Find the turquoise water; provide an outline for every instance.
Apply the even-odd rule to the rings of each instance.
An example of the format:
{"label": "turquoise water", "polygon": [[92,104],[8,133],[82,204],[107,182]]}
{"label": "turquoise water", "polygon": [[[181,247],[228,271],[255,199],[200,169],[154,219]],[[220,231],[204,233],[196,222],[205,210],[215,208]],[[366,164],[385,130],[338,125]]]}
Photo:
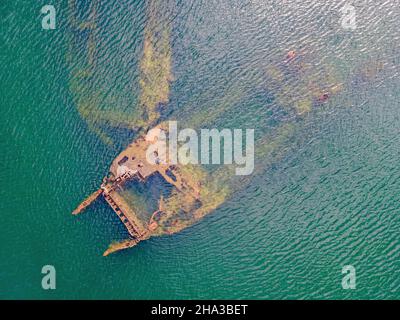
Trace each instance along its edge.
{"label": "turquoise water", "polygon": [[[343,92],[332,98],[327,106],[302,123],[304,135],[295,146],[282,146],[282,157],[253,178],[250,186],[239,190],[216,211],[195,225],[174,236],[151,239],[132,249],[104,258],[102,254],[112,240],[121,236],[123,228],[109,207],[101,200],[78,218],[69,214],[83,198],[97,188],[121,146],[131,138],[131,132],[119,132],[121,145],[107,145],[88,126],[78,113],[75,104],[76,94],[70,91],[71,65],[68,57],[80,57],[81,51],[70,47],[72,32],[68,25],[69,12],[65,1],[53,2],[57,9],[57,30],[47,31],[41,29],[40,3],[20,0],[1,2],[1,140],[2,222],[0,226],[0,298],[89,298],[133,299],[232,298],[280,299],[400,298],[400,253],[399,230],[400,171],[398,163],[400,146],[400,62],[399,1],[356,1],[357,29],[353,32],[340,28],[340,10],[345,1],[270,1],[169,1],[163,16],[170,28],[174,79],[165,118],[189,119],[192,113],[205,111],[210,114],[206,124],[212,126],[254,125],[258,135],[267,130],[271,122],[268,112],[278,106],[272,95],[282,89],[273,87],[265,75],[267,66],[275,64],[292,48],[306,53],[319,75],[330,65],[345,85]],[[114,106],[123,112],[134,112],[138,97],[139,61],[143,44],[143,32],[146,22],[146,1],[100,1],[96,74],[92,85],[102,96],[102,104]],[[57,269],[57,290],[47,292],[41,288],[41,268],[49,263]],[[342,267],[349,264],[357,269],[357,290],[342,290]],[[363,69],[380,62],[385,68],[375,78],[364,80]],[[217,118],[210,115],[226,106],[226,110]],[[80,11],[85,12],[85,5],[78,5]],[[260,167],[263,159],[255,159]]]}

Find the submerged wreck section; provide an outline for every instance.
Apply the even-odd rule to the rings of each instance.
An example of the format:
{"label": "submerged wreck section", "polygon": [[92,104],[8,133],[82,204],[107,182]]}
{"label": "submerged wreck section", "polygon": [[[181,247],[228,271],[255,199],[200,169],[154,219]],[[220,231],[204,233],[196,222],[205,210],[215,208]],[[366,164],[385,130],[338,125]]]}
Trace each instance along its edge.
{"label": "submerged wreck section", "polygon": [[[78,114],[85,122],[89,130],[98,136],[103,143],[111,147],[120,148],[118,132],[137,131],[154,126],[158,121],[162,111],[169,101],[171,83],[174,79],[172,69],[171,29],[168,22],[168,18],[173,10],[171,1],[150,0],[146,2],[145,14],[146,18],[143,33],[143,45],[141,55],[137,62],[139,67],[139,77],[130,69],[132,65],[131,61],[126,61],[124,51],[116,50],[112,40],[106,37],[104,30],[106,24],[111,34],[120,30],[114,30],[112,24],[108,24],[109,17],[104,14],[106,4],[98,0],[88,1],[68,0],[68,50],[66,56],[70,70],[69,81],[69,87]],[[129,12],[129,4],[122,4],[116,9],[115,14]],[[132,38],[138,35],[126,33],[127,47],[133,47]],[[120,70],[125,70],[131,77],[126,76],[126,80],[121,80],[121,74]],[[135,30],[143,26],[132,23],[131,28]],[[109,86],[118,82],[121,86]],[[130,89],[137,86],[140,91]],[[111,65],[107,60],[112,59]],[[136,83],[131,83],[133,78]]]}
{"label": "submerged wreck section", "polygon": [[[104,253],[105,256],[119,250],[132,247],[142,241],[154,236],[172,234],[188,227],[221,204],[228,192],[221,190],[217,193],[212,192],[213,187],[209,175],[199,167],[190,167],[177,164],[164,163],[157,161],[153,163],[148,161],[146,153],[152,141],[143,136],[133,142],[115,158],[111,165],[109,173],[103,180],[100,189],[84,200],[72,214],[76,215],[84,210],[101,195],[106,201],[124,225],[129,234],[129,238],[121,242],[113,242]],[[153,175],[158,175],[165,183],[169,185],[171,190],[166,199],[162,194],[158,200],[158,209],[145,215],[137,213],[135,205],[124,196],[129,183],[144,183]]]}

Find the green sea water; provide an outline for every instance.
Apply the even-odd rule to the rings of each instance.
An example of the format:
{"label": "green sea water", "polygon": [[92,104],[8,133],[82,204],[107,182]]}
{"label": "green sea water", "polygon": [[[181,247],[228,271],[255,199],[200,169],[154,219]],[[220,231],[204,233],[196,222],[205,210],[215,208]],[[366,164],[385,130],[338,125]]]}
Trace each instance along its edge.
{"label": "green sea water", "polygon": [[[340,24],[340,9],[346,1],[197,1],[168,1],[168,9],[160,14],[171,29],[173,75],[170,98],[164,117],[188,120],[194,114],[206,114],[206,126],[254,126],[259,137],[278,121],[273,112],[281,102],[275,99],[276,93],[297,86],[286,82],[274,87],[265,75],[268,67],[279,63],[290,49],[306,52],[318,75],[332,69],[344,86],[343,92],[333,97],[325,107],[302,123],[296,145],[282,145],[279,159],[268,165],[256,158],[256,166],[263,167],[244,189],[240,188],[217,210],[193,226],[176,235],[146,240],[136,247],[104,258],[102,254],[112,240],[124,234],[124,228],[104,201],[99,201],[78,218],[70,214],[79,202],[98,187],[111,162],[134,133],[119,129],[111,133],[120,140],[112,145],[107,145],[78,113],[76,103],[78,92],[71,91],[71,76],[75,61],[80,62],[85,48],[71,48],[71,38],[86,36],[74,34],[68,24],[69,11],[67,1],[53,1],[57,11],[57,30],[42,30],[40,9],[43,4],[36,1],[4,1],[0,2],[1,122],[1,151],[0,298],[47,299],[188,299],[192,298],[313,299],[400,299],[400,166],[400,58],[400,1],[355,1],[357,27],[355,31],[344,30]],[[139,63],[143,46],[143,34],[147,21],[147,1],[100,1],[96,47],[96,75],[92,83],[93,101],[101,97],[102,105],[129,114],[135,113],[139,92]],[[43,290],[41,269],[44,265],[54,265],[57,273],[57,290]],[[342,267],[353,264],[357,273],[357,289],[342,290]],[[77,1],[81,18],[87,18],[88,3]],[[365,71],[383,64],[383,71],[369,78]]]}

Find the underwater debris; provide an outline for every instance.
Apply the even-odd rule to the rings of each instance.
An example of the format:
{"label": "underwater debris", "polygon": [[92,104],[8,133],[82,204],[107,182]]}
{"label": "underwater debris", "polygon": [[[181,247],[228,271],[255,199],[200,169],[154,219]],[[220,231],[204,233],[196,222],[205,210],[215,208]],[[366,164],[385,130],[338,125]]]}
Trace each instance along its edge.
{"label": "underwater debris", "polygon": [[291,50],[287,53],[286,57],[287,61],[289,61],[295,58],[296,56],[297,55],[295,50]]}
{"label": "underwater debris", "polygon": [[342,82],[340,78],[336,73],[334,68],[328,65],[323,66],[321,71],[312,67],[312,63],[307,60],[311,59],[303,51],[301,54],[291,49],[287,54],[284,63],[275,63],[267,67],[266,71],[268,86],[272,91],[277,102],[280,106],[289,111],[295,110],[296,115],[300,116],[308,113],[312,111],[313,107],[327,101],[330,97],[338,92],[342,89]]}
{"label": "underwater debris", "polygon": [[327,101],[329,99],[330,95],[328,92],[325,92],[318,97],[318,101],[322,103]]}

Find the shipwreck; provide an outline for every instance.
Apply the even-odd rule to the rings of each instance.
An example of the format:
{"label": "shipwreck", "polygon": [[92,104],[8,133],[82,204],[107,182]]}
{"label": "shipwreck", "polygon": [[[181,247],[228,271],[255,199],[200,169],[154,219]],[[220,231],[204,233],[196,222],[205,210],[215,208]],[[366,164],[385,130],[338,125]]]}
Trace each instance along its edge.
{"label": "shipwreck", "polygon": [[[81,213],[97,199],[102,196],[124,225],[129,235],[128,239],[118,242],[113,242],[103,254],[105,256],[117,251],[135,246],[141,241],[154,236],[173,234],[187,227],[221,204],[225,199],[223,192],[211,192],[210,180],[207,173],[199,167],[161,162],[150,163],[145,156],[149,146],[153,141],[149,140],[148,136],[143,135],[134,141],[114,159],[110,167],[108,175],[104,177],[100,188],[84,200],[71,214],[77,215]],[[153,175],[157,175],[173,189],[165,200],[162,194],[158,200],[158,209],[143,215],[136,212],[135,206],[124,197],[124,189],[127,184],[133,181],[144,183]]]}

